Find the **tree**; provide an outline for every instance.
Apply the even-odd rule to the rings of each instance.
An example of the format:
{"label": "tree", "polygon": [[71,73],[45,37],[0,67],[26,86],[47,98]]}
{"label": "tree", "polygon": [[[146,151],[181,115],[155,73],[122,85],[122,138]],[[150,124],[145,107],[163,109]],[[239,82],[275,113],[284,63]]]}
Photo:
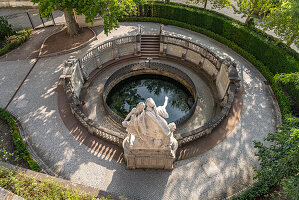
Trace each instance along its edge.
{"label": "tree", "polygon": [[[229,7],[231,5],[231,1],[229,0],[209,0],[209,1],[212,5],[212,9],[217,9],[215,8],[220,9],[225,7]],[[191,2],[193,3],[200,4],[198,3],[204,4],[204,9],[206,9],[207,4],[208,0],[187,0],[187,3]]]}
{"label": "tree", "polygon": [[49,17],[50,13],[57,9],[64,11],[68,32],[72,36],[78,34],[78,26],[76,23],[74,16],[74,9],[77,14],[84,14],[86,17],[86,22],[93,22],[94,18],[98,16],[102,16],[104,20],[104,30],[107,35],[109,31],[119,26],[118,19],[122,16],[135,13],[138,5],[146,1],[147,0],[32,0],[33,3],[37,3],[39,6],[39,11],[43,17]]}
{"label": "tree", "polygon": [[268,29],[274,30],[275,34],[282,38],[285,42],[286,41],[288,46],[290,46],[293,42],[298,45],[299,45],[299,0],[279,0],[276,6],[270,8],[270,12],[263,20],[264,24],[262,25],[264,29]]}
{"label": "tree", "polygon": [[273,2],[275,0],[237,0],[237,2],[238,8],[237,8],[234,6],[232,6],[234,10],[234,12],[239,14],[243,14],[242,18],[243,17],[246,17],[245,24],[249,25],[248,24],[249,20],[253,14],[259,13],[260,15],[264,14],[270,10],[268,9],[274,5]]}

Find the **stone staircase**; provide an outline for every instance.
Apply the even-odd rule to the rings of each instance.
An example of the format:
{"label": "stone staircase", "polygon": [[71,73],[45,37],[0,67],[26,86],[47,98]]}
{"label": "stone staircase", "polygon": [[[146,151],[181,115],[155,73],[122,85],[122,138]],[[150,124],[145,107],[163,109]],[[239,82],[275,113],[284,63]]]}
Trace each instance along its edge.
{"label": "stone staircase", "polygon": [[160,36],[158,35],[141,35],[141,58],[159,58],[160,42]]}

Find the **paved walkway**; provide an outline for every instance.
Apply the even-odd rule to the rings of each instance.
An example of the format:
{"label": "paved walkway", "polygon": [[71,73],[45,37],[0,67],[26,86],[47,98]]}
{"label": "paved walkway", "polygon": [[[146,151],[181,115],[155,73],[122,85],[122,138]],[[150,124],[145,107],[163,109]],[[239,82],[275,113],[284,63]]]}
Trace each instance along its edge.
{"label": "paved walkway", "polygon": [[[243,96],[243,105],[241,118],[235,129],[222,143],[205,153],[193,158],[176,162],[173,171],[149,170],[139,170],[129,171],[125,169],[125,165],[121,158],[111,159],[115,156],[111,148],[102,146],[100,151],[92,151],[73,137],[63,123],[60,117],[57,107],[57,95],[56,90],[59,77],[62,72],[63,63],[70,55],[79,56],[99,43],[110,38],[137,33],[137,25],[141,24],[145,34],[158,33],[160,24],[152,23],[121,23],[120,29],[112,31],[107,38],[101,28],[97,28],[98,39],[85,48],[75,53],[53,57],[39,59],[31,72],[9,105],[8,110],[18,117],[26,133],[26,138],[43,161],[60,177],[79,183],[94,187],[112,193],[138,199],[220,199],[240,190],[252,182],[254,174],[252,167],[257,166],[258,161],[254,154],[253,140],[261,141],[269,132],[273,131],[277,121],[272,98],[268,86],[264,84],[264,79],[252,65],[230,49],[219,43],[207,37],[191,31],[171,26],[165,26],[166,33],[186,38],[206,46],[222,57],[231,57],[238,65],[238,70],[245,92]],[[31,59],[21,61],[0,61],[0,87],[1,93],[0,106],[6,105],[20,82],[25,76],[32,64]]]}

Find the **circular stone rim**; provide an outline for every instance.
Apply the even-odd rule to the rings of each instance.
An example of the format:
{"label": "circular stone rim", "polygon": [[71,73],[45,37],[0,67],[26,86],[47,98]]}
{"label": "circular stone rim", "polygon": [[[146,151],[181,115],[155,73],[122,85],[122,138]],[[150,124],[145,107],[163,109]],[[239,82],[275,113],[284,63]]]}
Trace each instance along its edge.
{"label": "circular stone rim", "polygon": [[179,127],[186,123],[193,115],[198,104],[199,96],[195,85],[190,77],[185,73],[179,69],[175,68],[170,65],[162,63],[150,61],[141,62],[130,64],[116,71],[109,77],[105,83],[103,88],[102,97],[104,108],[108,115],[110,119],[111,119],[116,123],[122,127],[122,121],[125,120],[114,112],[111,109],[106,102],[107,97],[109,93],[117,84],[126,79],[132,77],[139,75],[148,74],[158,74],[172,79],[178,82],[184,86],[191,94],[194,100],[193,104],[187,113],[178,119],[173,122]]}

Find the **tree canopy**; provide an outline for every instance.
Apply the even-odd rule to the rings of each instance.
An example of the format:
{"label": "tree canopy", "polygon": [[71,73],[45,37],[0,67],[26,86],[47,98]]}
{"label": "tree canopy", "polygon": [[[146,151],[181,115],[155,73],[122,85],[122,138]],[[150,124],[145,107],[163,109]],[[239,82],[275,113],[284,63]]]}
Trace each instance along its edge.
{"label": "tree canopy", "polygon": [[299,0],[280,0],[276,3],[277,4],[269,9],[270,13],[263,19],[264,24],[262,25],[265,29],[269,29],[274,31],[276,35],[277,35],[283,39],[289,45],[294,42],[295,44],[299,45]]}
{"label": "tree canopy", "polygon": [[246,17],[246,19],[245,23],[247,24],[249,20],[253,14],[263,14],[269,11],[269,8],[273,6],[273,4],[274,0],[237,0],[237,3],[238,7],[233,6],[234,11],[239,14],[243,14],[244,15],[241,17]]}
{"label": "tree canopy", "polygon": [[212,9],[217,9],[215,8],[219,9],[230,6],[231,5],[231,1],[230,0],[188,0],[185,2],[189,3],[190,2],[194,3],[199,4],[199,3],[204,4],[204,8],[206,9],[207,3],[209,1],[211,3],[212,7]]}
{"label": "tree canopy", "polygon": [[[106,34],[111,30],[119,26],[118,19],[122,16],[135,13],[138,5],[146,1],[147,0],[31,0],[39,5],[39,10],[42,16],[46,17],[50,15],[50,13],[57,9],[65,11],[65,16],[67,12],[71,16],[73,13],[74,8],[77,14],[82,14],[86,16],[86,22],[93,22],[94,18],[98,16],[102,16],[104,20],[104,30]],[[73,23],[68,20],[66,15],[67,25],[72,25],[67,23]]]}

